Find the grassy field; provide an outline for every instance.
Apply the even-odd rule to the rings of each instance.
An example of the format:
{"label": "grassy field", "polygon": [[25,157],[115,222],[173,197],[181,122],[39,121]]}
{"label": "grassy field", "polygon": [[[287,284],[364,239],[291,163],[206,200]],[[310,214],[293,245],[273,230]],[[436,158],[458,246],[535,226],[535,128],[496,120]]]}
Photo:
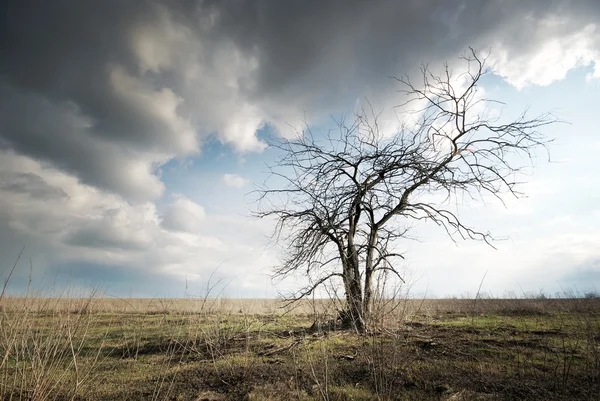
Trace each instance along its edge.
{"label": "grassy field", "polygon": [[600,299],[448,300],[401,300],[387,303],[377,322],[377,329],[368,335],[336,330],[329,324],[334,308],[330,301],[304,302],[292,308],[274,300],[186,299],[106,299],[93,296],[85,298],[0,297],[0,400],[379,400],[515,400],[528,399],[551,400],[600,400]]}

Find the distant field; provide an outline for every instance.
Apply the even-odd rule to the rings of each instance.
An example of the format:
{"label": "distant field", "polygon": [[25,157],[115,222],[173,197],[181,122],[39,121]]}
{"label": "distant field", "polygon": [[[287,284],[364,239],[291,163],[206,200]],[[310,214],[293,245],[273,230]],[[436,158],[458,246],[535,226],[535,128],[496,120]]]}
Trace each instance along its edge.
{"label": "distant field", "polygon": [[[31,298],[5,297],[0,304],[1,308],[23,308],[25,304],[30,310],[42,311],[46,310],[61,311],[80,311],[84,305],[87,312],[100,313],[181,313],[216,312],[251,314],[280,314],[284,313],[299,314],[324,313],[331,312],[340,302],[324,299],[302,300],[290,305],[287,301],[276,299],[187,298]],[[580,312],[593,311],[600,309],[600,298],[529,299],[452,299],[415,299],[383,300],[386,309],[394,309],[405,314],[426,313],[447,313],[486,312],[505,313],[525,311],[531,313],[542,312],[576,311]]]}
{"label": "distant field", "polygon": [[208,299],[126,299],[86,298],[54,299],[5,297],[0,299],[0,399],[63,400],[453,400],[600,400],[600,299],[512,299],[386,300],[379,303],[376,325],[370,336],[335,330],[331,323],[334,313],[334,301],[306,301],[292,307],[275,300]]}

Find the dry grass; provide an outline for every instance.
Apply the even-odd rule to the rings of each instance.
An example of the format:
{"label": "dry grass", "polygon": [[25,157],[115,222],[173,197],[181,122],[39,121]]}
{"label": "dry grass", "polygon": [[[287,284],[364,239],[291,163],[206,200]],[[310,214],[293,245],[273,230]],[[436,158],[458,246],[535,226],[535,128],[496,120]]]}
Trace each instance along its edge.
{"label": "dry grass", "polygon": [[[101,298],[101,294],[95,294],[90,301],[89,296],[78,298],[66,292],[59,298],[47,298],[37,295],[25,297],[4,296],[0,308],[8,311],[21,309],[26,304],[30,312],[40,313],[63,312],[78,312],[84,303],[86,313],[153,314],[194,314],[198,313],[257,314],[263,315],[284,314],[300,315],[317,314],[328,316],[333,313],[338,301],[324,299],[302,300],[292,305],[283,300],[271,299],[189,298],[182,299],[152,298]],[[503,299],[403,299],[389,300],[379,313],[385,316],[406,316],[420,314],[467,313],[504,314],[566,312],[586,312],[598,310],[600,306],[600,298],[565,297],[557,299],[521,298]]]}

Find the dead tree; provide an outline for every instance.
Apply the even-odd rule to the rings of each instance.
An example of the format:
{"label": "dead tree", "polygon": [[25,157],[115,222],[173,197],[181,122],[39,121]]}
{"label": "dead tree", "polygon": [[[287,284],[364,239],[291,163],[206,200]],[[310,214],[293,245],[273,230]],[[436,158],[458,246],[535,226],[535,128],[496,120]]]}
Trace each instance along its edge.
{"label": "dead tree", "polygon": [[281,152],[281,156],[271,168],[271,176],[260,191],[258,216],[277,219],[276,239],[285,243],[285,255],[274,273],[281,278],[301,270],[310,278],[310,285],[298,291],[292,299],[302,299],[332,279],[339,278],[344,285],[346,309],[342,312],[346,323],[361,332],[367,330],[372,309],[374,275],[385,271],[400,276],[396,263],[403,255],[396,251],[398,242],[405,237],[413,222],[430,221],[443,228],[451,238],[481,240],[491,245],[491,233],[468,226],[448,207],[452,202],[432,203],[430,194],[444,194],[447,200],[464,195],[476,200],[488,194],[502,200],[506,196],[519,196],[516,179],[523,168],[530,164],[535,148],[547,149],[548,140],[538,129],[556,121],[549,113],[530,119],[525,112],[513,121],[500,123],[498,118],[487,118],[481,111],[492,101],[478,96],[478,84],[486,72],[485,61],[472,50],[460,58],[465,66],[462,75],[454,76],[447,64],[442,74],[437,75],[424,65],[418,85],[407,77],[395,78],[407,100],[400,109],[405,112],[412,104],[413,122],[404,124],[391,136],[380,131],[375,114],[361,111],[348,123],[343,119],[336,121],[339,129],[317,139],[308,127],[292,139],[279,139],[270,144]]}

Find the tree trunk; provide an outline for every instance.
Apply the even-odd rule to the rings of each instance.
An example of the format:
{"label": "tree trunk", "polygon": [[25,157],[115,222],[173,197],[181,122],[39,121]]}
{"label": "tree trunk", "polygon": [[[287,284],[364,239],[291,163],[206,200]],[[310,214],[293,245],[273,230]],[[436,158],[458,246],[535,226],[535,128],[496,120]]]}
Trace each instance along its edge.
{"label": "tree trunk", "polygon": [[358,285],[354,284],[349,285],[351,289],[350,294],[347,294],[347,303],[346,310],[341,312],[340,316],[342,325],[342,327],[351,328],[360,333],[364,333],[366,329],[366,325],[364,317],[362,298],[362,290],[359,282]]}
{"label": "tree trunk", "polygon": [[372,311],[372,302],[373,286],[372,282],[374,269],[373,262],[373,256],[378,237],[377,234],[377,230],[372,230],[369,240],[365,265],[364,299],[364,303],[363,308],[364,312],[364,316],[367,321],[370,320]]}
{"label": "tree trunk", "polygon": [[372,291],[373,293],[372,284],[372,279],[373,273],[372,269],[367,269],[365,272],[364,298],[364,304],[363,308],[366,319],[370,319],[372,311]]}
{"label": "tree trunk", "polygon": [[346,292],[346,310],[342,311],[339,316],[342,324],[342,327],[351,328],[361,333],[365,332],[366,326],[363,305],[363,296],[360,279],[360,276],[356,276],[357,267],[354,266],[356,261],[349,257],[347,264],[344,268],[344,284]]}

